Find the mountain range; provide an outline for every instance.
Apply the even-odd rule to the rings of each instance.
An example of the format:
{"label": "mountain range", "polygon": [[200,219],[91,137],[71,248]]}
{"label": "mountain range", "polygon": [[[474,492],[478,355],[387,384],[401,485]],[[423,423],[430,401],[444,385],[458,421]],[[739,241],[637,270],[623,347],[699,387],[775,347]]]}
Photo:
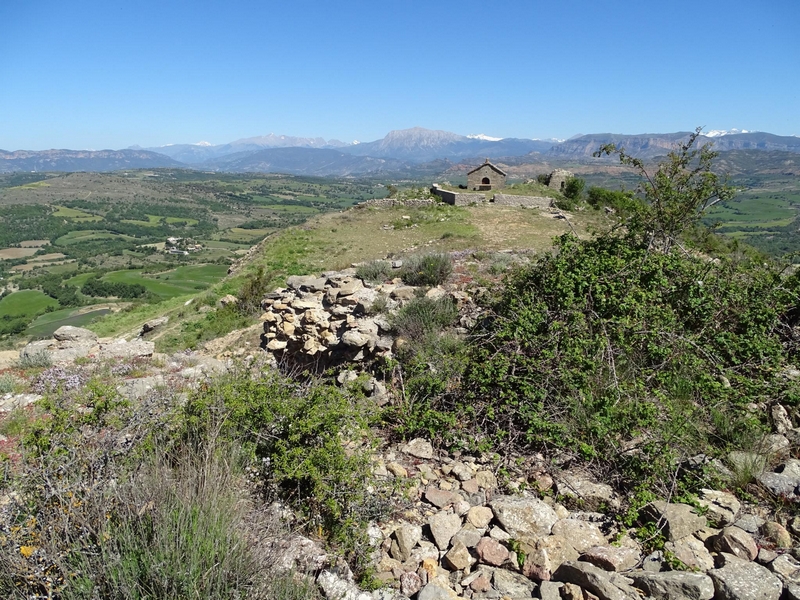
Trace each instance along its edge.
{"label": "mountain range", "polygon": [[[690,135],[686,132],[627,135],[609,133],[581,135],[565,140],[539,140],[516,138],[493,138],[482,134],[465,135],[416,127],[409,129],[392,131],[380,140],[364,143],[345,143],[340,141],[272,134],[240,139],[226,144],[214,145],[205,142],[146,148],[136,146],[121,150],[82,151],[62,150],[0,152],[0,173],[27,171],[108,171],[144,168],[188,168],[228,172],[277,172],[308,175],[333,176],[416,174],[447,167],[454,162],[474,162],[489,159],[513,158],[515,163],[545,160],[587,161],[602,144],[614,143],[625,148],[628,153],[643,159],[651,159],[665,154]],[[747,150],[800,154],[800,137],[733,130],[712,132],[700,138],[700,143],[711,142],[718,151]]]}

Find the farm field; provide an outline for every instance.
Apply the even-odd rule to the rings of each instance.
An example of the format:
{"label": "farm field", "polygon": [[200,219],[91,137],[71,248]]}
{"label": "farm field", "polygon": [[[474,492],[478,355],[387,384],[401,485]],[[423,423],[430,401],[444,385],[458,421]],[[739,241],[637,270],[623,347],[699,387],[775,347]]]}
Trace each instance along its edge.
{"label": "farm field", "polygon": [[38,290],[22,290],[13,293],[0,300],[0,317],[7,315],[12,316],[19,317],[37,314],[50,306],[57,307],[59,302]]}
{"label": "farm field", "polygon": [[52,335],[60,326],[67,326],[84,327],[88,325],[98,318],[110,313],[111,309],[106,305],[100,305],[96,307],[68,308],[43,314],[31,323],[24,333],[32,339],[44,339],[52,337]]}
{"label": "farm field", "polygon": [[223,265],[187,265],[171,270],[149,275],[144,273],[140,270],[126,270],[107,273],[102,279],[111,282],[131,284],[141,284],[149,291],[163,299],[194,293],[206,289],[224,277],[227,272],[227,267]]}
{"label": "farm field", "polygon": [[32,256],[37,252],[38,248],[5,248],[0,251],[0,260],[14,259]]}

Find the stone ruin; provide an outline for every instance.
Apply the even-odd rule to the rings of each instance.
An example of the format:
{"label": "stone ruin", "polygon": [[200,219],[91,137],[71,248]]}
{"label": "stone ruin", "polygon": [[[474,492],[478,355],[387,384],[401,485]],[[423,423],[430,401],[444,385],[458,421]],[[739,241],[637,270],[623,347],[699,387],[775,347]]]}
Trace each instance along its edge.
{"label": "stone ruin", "polygon": [[575,176],[572,172],[562,169],[556,169],[550,173],[548,179],[548,187],[559,191],[563,191],[568,180]]}
{"label": "stone ruin", "polygon": [[288,278],[287,286],[267,295],[262,302],[264,328],[263,345],[280,362],[307,367],[313,366],[320,370],[346,363],[367,363],[373,360],[390,358],[403,341],[394,337],[387,315],[419,295],[437,298],[449,296],[460,310],[462,325],[469,322],[468,313],[475,307],[467,293],[435,287],[425,291],[421,288],[405,285],[398,279],[372,286],[356,277],[354,267],[341,271],[324,273],[320,276],[293,276]]}

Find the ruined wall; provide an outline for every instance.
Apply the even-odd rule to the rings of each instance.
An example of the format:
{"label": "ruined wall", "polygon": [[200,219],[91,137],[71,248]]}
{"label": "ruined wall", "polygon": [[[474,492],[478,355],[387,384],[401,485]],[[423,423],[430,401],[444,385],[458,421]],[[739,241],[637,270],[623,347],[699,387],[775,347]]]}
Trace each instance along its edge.
{"label": "ruined wall", "polygon": [[409,207],[425,207],[430,206],[436,203],[435,200],[426,198],[401,200],[389,198],[384,198],[380,199],[373,199],[362,202],[356,205],[356,208],[365,208],[372,207],[383,208],[400,207],[404,206]]}
{"label": "ruined wall", "polygon": [[569,171],[561,169],[555,169],[550,175],[548,185],[552,189],[562,191],[567,180],[575,176],[573,173]]}
{"label": "ruined wall", "polygon": [[474,204],[482,204],[486,203],[486,194],[464,193],[454,192],[434,187],[431,191],[442,199],[445,203],[456,206],[468,206]]}
{"label": "ruined wall", "polygon": [[502,206],[519,206],[531,208],[548,208],[552,206],[553,200],[552,198],[543,197],[527,196],[504,194],[495,194],[495,195],[492,201],[495,205]]}

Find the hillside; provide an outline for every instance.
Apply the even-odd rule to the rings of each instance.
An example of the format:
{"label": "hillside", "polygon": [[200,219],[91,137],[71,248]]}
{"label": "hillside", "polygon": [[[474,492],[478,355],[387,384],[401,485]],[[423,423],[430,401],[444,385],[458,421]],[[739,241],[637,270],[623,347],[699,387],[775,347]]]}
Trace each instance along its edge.
{"label": "hillside", "polygon": [[729,198],[730,191],[711,169],[711,157],[682,149],[643,187],[643,200],[609,189],[573,210],[441,205],[426,198],[424,190],[392,190],[403,199],[381,199],[321,215],[271,234],[230,267],[230,275],[198,294],[131,308],[81,328],[65,327],[25,346],[0,374],[0,449],[8,465],[0,508],[0,591],[23,598],[45,588],[55,597],[107,596],[120,588],[177,599],[188,587],[207,598],[404,600],[530,598],[635,600],[641,598],[791,598],[800,583],[800,432],[797,318],[800,278],[775,261],[697,228],[709,197]]}

